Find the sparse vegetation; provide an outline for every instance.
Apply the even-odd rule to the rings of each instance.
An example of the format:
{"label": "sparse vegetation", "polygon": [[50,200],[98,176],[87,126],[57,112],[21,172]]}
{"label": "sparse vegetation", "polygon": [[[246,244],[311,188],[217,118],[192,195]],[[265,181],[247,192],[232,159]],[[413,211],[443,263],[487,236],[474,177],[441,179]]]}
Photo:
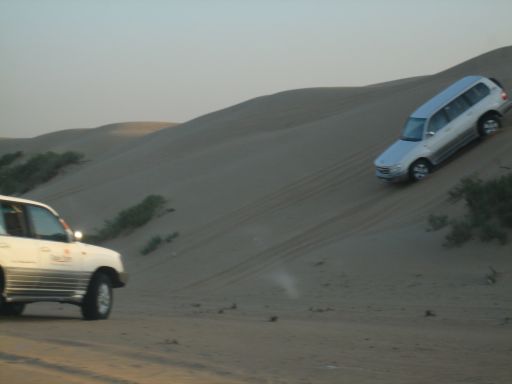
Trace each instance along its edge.
{"label": "sparse vegetation", "polygon": [[313,306],[309,308],[309,310],[310,312],[321,313],[325,312],[334,311],[334,309],[330,307],[321,308],[319,307],[313,307]]}
{"label": "sparse vegetation", "polygon": [[0,167],[0,193],[9,195],[18,194],[23,194],[31,190],[37,186],[48,181],[57,175],[60,170],[70,165],[79,163],[83,158],[82,154],[75,152],[70,151],[60,154],[49,152],[34,155],[25,162],[21,164],[8,167],[15,160],[21,156],[21,152],[5,155],[1,158],[4,164]]}
{"label": "sparse vegetation", "polygon": [[428,224],[427,231],[436,231],[441,229],[448,225],[448,216],[446,215],[435,215],[431,214],[428,218]]}
{"label": "sparse vegetation", "polygon": [[100,243],[110,239],[112,239],[129,232],[148,223],[151,219],[158,215],[163,209],[166,202],[165,198],[159,195],[149,195],[140,203],[130,208],[120,211],[113,220],[106,220],[103,227],[94,234],[88,236],[88,241],[95,243]]}
{"label": "sparse vegetation", "polygon": [[179,232],[176,231],[166,236],[165,241],[168,243],[172,242],[175,239],[179,237]]}
{"label": "sparse vegetation", "polygon": [[178,340],[176,339],[170,339],[168,338],[164,340],[163,344],[170,345],[178,345],[180,344]]}
{"label": "sparse vegetation", "polygon": [[489,266],[489,271],[490,271],[486,276],[486,282],[490,285],[496,284],[497,283],[498,273],[492,266]]}
{"label": "sparse vegetation", "polygon": [[232,305],[228,307],[224,307],[219,309],[217,312],[219,314],[223,314],[226,312],[224,311],[233,310],[237,310],[238,308],[238,307],[237,303],[232,303]]}
{"label": "sparse vegetation", "polygon": [[507,230],[512,228],[512,173],[492,180],[484,181],[475,177],[465,178],[454,188],[449,193],[449,201],[453,202],[464,201],[468,212],[462,219],[449,219],[445,216],[429,215],[429,230],[437,230],[449,225],[450,231],[446,236],[445,246],[449,247],[461,245],[473,238],[477,238],[482,241],[487,242],[495,240],[502,244],[507,243]]}
{"label": "sparse vegetation", "polygon": [[179,236],[179,232],[173,232],[165,237],[165,239],[163,238],[159,235],[152,237],[141,250],[140,253],[144,255],[148,254],[154,251],[159,247],[161,246],[163,242],[170,243]]}
{"label": "sparse vegetation", "polygon": [[161,236],[157,235],[157,236],[152,237],[147,243],[141,250],[140,252],[141,254],[146,255],[154,251],[159,247],[162,242],[162,240]]}
{"label": "sparse vegetation", "polygon": [[498,223],[494,222],[485,222],[480,227],[479,239],[484,242],[489,242],[495,239],[500,243],[504,245],[507,241],[507,234],[500,228]]}
{"label": "sparse vegetation", "polygon": [[18,152],[9,153],[5,154],[4,155],[0,157],[0,169],[7,166],[11,165],[14,161],[21,157],[24,154],[20,151],[16,151]]}
{"label": "sparse vegetation", "polygon": [[435,317],[437,316],[435,312],[431,310],[426,310],[424,314],[425,317]]}
{"label": "sparse vegetation", "polygon": [[450,232],[446,236],[446,240],[444,245],[448,247],[456,247],[460,246],[471,239],[473,236],[473,232],[472,234],[473,229],[471,225],[468,221],[464,220],[451,220],[450,224],[451,228]]}

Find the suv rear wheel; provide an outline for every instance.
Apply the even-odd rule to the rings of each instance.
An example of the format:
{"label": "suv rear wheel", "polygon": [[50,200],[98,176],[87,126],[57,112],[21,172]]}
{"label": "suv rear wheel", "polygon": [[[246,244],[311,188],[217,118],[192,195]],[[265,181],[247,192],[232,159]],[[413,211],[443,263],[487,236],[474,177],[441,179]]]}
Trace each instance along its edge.
{"label": "suv rear wheel", "polygon": [[489,114],[484,116],[479,120],[478,127],[478,132],[481,137],[485,137],[490,135],[496,132],[501,126],[501,122],[500,117],[496,114]]}

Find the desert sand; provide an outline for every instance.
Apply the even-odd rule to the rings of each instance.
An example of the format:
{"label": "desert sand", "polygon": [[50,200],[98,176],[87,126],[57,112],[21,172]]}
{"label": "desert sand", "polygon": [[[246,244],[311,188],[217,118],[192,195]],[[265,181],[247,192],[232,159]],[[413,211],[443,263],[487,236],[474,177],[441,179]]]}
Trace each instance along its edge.
{"label": "desert sand", "polygon": [[[104,244],[121,252],[130,275],[129,286],[115,291],[115,304],[110,320],[93,322],[82,321],[78,307],[48,303],[30,304],[21,318],[0,318],[0,382],[5,383],[426,383],[512,383],[512,245],[472,243],[456,249],[443,248],[444,232],[426,232],[428,214],[460,215],[463,207],[447,203],[447,193],[463,177],[476,173],[484,178],[506,174],[512,167],[512,117],[505,118],[503,129],[487,140],[470,145],[419,184],[384,185],[374,177],[373,159],[395,140],[405,119],[417,106],[458,78],[475,73],[495,77],[512,90],[512,46],[493,51],[437,74],[356,88],[324,88],[295,90],[256,98],[178,125],[143,123],[59,132],[31,139],[0,139],[0,154],[17,149],[33,152],[70,149],[85,152],[88,161],[69,169],[25,196],[53,205],[74,228],[89,233],[123,209],[137,203],[150,194],[164,195],[171,211],[132,233]],[[149,238],[178,231],[181,236],[144,257],[139,251]],[[498,272],[497,284],[488,284],[489,265]]]}

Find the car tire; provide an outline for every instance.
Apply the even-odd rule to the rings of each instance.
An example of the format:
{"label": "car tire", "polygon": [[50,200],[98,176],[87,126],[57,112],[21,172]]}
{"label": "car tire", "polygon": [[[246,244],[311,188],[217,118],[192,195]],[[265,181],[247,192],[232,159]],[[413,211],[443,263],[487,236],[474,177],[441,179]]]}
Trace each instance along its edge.
{"label": "car tire", "polygon": [[0,309],[0,315],[9,316],[21,316],[25,308],[25,303],[10,303],[2,302]]}
{"label": "car tire", "polygon": [[500,117],[496,114],[489,114],[484,116],[479,120],[478,125],[478,132],[481,137],[486,137],[496,132],[501,126],[501,121]]}
{"label": "car tire", "polygon": [[112,284],[110,279],[105,273],[96,273],[91,280],[86,294],[82,302],[81,308],[82,310],[82,315],[85,320],[99,320],[108,318],[113,304],[113,299]]}
{"label": "car tire", "polygon": [[431,165],[427,160],[423,159],[417,159],[409,168],[409,176],[410,180],[414,182],[423,180],[426,177],[430,174],[431,170]]}

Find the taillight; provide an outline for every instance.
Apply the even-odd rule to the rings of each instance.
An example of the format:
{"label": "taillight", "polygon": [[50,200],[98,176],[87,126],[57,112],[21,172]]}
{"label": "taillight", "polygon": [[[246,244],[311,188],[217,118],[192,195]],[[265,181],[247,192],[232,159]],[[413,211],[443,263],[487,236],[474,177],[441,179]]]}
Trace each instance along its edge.
{"label": "taillight", "polygon": [[506,92],[504,90],[501,94],[502,101],[503,100],[507,100],[508,98],[508,96]]}

